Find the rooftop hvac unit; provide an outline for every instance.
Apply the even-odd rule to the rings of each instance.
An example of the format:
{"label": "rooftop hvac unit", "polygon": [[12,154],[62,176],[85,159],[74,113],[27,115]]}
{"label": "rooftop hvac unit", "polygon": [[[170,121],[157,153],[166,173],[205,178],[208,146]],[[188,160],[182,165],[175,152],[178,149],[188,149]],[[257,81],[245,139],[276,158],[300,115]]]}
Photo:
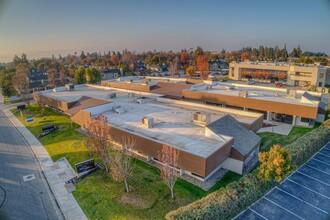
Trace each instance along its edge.
{"label": "rooftop hvac unit", "polygon": [[138,98],[134,101],[139,104],[144,104],[145,103],[145,99],[141,98]]}
{"label": "rooftop hvac unit", "polygon": [[116,98],[116,93],[109,93],[111,94],[107,94],[107,98],[111,99]]}
{"label": "rooftop hvac unit", "polygon": [[210,114],[203,113],[199,112],[195,112],[197,113],[194,113],[193,120],[196,124],[197,123],[201,124],[206,125],[210,123]]}
{"label": "rooftop hvac unit", "polygon": [[125,109],[123,107],[119,106],[113,106],[113,111],[117,113],[118,114],[120,114],[125,113]]}
{"label": "rooftop hvac unit", "polygon": [[244,98],[248,97],[248,91],[239,91],[238,96],[240,97],[244,97]]}
{"label": "rooftop hvac unit", "polygon": [[74,90],[74,84],[66,84],[65,87],[67,90]]}
{"label": "rooftop hvac unit", "polygon": [[286,92],[289,97],[291,97],[296,98],[297,94],[297,91],[292,89],[291,91],[291,89],[287,89]]}
{"label": "rooftop hvac unit", "polygon": [[154,125],[154,118],[152,117],[146,116],[144,117],[143,117],[141,122],[142,126],[148,128],[152,128]]}
{"label": "rooftop hvac unit", "polygon": [[135,93],[130,92],[129,94],[128,92],[128,97],[134,97],[135,95]]}
{"label": "rooftop hvac unit", "polygon": [[142,83],[142,85],[149,85],[149,82],[151,81],[147,80],[143,80]]}

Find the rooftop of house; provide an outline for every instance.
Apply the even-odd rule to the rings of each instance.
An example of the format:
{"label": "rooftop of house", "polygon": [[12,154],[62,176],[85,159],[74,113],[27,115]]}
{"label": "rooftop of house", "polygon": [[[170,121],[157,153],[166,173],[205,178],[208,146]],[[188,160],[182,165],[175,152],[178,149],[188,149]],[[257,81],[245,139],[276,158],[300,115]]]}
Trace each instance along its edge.
{"label": "rooftop of house", "polygon": [[[310,95],[306,95],[302,98],[305,91],[293,90],[293,93],[291,95],[287,94],[287,90],[282,88],[267,87],[265,86],[249,85],[237,83],[231,83],[213,82],[210,84],[196,84],[186,90],[201,92],[238,97],[241,92],[247,92],[247,98],[254,99],[258,99],[276,102],[287,103],[308,106],[314,106],[314,107],[318,106],[320,100],[314,96],[308,93]],[[212,85],[212,87],[209,86]]]}
{"label": "rooftop of house", "polygon": [[[216,140],[205,136],[205,125],[200,124],[193,121],[195,112],[200,112],[210,115],[210,124],[229,114],[226,112],[222,112],[220,107],[219,110],[207,108],[208,107],[185,105],[181,103],[185,102],[171,103],[162,100],[159,95],[139,93],[137,91],[132,98],[129,92],[110,88],[100,89],[100,86],[95,87],[87,86],[78,86],[72,91],[64,90],[57,92],[48,91],[41,93],[48,97],[67,102],[79,100],[82,96],[87,96],[112,102],[108,104],[108,110],[102,113],[108,118],[109,124],[119,128],[174,147],[187,152],[206,158],[227,143],[231,137],[220,140]],[[236,111],[236,114],[231,114],[233,118],[242,123],[252,123],[259,118],[260,114],[251,113],[242,111]],[[142,117],[150,117],[154,119],[154,124],[150,129],[142,125]],[[94,112],[96,107],[87,108],[84,110]],[[112,93],[116,93],[116,97],[110,99],[108,95]],[[120,114],[114,110],[120,107],[121,109]],[[242,126],[238,129],[247,129]],[[227,126],[231,126],[229,123]]]}

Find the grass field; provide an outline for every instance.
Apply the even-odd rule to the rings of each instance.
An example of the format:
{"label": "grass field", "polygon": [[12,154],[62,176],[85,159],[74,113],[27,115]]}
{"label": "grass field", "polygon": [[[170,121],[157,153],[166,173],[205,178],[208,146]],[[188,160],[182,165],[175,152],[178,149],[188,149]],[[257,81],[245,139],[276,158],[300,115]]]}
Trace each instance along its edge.
{"label": "grass field", "polygon": [[[138,160],[134,160],[135,167],[133,176],[129,182],[132,188],[130,193],[124,193],[124,184],[112,181],[107,173],[101,171],[85,179],[76,185],[77,190],[73,194],[89,219],[162,219],[169,211],[197,200],[239,178],[240,175],[230,172],[225,175],[223,179],[219,182],[207,192],[181,179],[178,180],[174,190],[176,198],[174,201],[170,197],[170,191],[162,182],[160,178],[158,169]],[[79,126],[71,123],[68,117],[54,112],[46,108],[42,117],[36,105],[31,105],[31,107],[23,111],[23,118],[14,108],[12,111],[32,133],[36,136],[41,133],[41,127],[48,124],[55,124],[60,128],[53,133],[40,139],[40,141],[45,147],[54,161],[59,159],[65,156],[73,167],[75,163],[91,158],[84,144],[85,137],[73,129]],[[29,115],[34,116],[34,122],[27,124],[24,118]]]}
{"label": "grass field", "polygon": [[4,104],[7,105],[16,103],[21,102],[22,102],[22,100],[18,100],[8,101],[8,97],[7,96],[3,96],[4,98]]}
{"label": "grass field", "polygon": [[260,151],[268,151],[273,145],[278,144],[283,147],[291,143],[308,132],[321,125],[319,124],[315,124],[314,128],[294,127],[292,129],[288,136],[284,135],[276,134],[269,132],[258,133],[258,135],[262,138],[260,146]]}

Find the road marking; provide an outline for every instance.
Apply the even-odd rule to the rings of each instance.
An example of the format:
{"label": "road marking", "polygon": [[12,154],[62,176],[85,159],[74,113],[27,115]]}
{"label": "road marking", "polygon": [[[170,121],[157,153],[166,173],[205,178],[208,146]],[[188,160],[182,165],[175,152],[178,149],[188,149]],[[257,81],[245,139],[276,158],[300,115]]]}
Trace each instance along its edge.
{"label": "road marking", "polygon": [[23,176],[23,181],[25,182],[35,179],[35,175],[34,174],[30,174],[30,175]]}
{"label": "road marking", "polygon": [[249,209],[256,214],[264,219],[268,220],[268,218],[267,218],[255,211],[250,207]]}
{"label": "road marking", "polygon": [[330,197],[327,196],[315,191],[314,190],[300,184],[290,179],[286,179],[304,188],[306,188],[306,189],[311,191],[315,193],[328,199],[330,199]]}
{"label": "road marking", "polygon": [[287,191],[281,189],[277,187],[274,187],[277,189],[285,193],[294,198],[295,198],[300,201],[307,204],[308,205],[309,205],[319,210],[320,211],[325,212],[323,213],[327,214],[329,213],[325,211],[307,202],[295,196],[288,192],[285,192]]}
{"label": "road marking", "polygon": [[308,164],[304,164],[307,166],[311,168],[319,171],[325,174],[330,175],[330,173],[325,172]]}
{"label": "road marking", "polygon": [[278,204],[265,197],[262,197],[265,199],[277,206],[292,214],[301,219],[303,219],[303,218],[290,211]]}
{"label": "road marking", "polygon": [[297,170],[297,172],[310,178],[315,180],[328,186],[330,186],[329,184],[315,178],[301,172],[302,171]]}
{"label": "road marking", "polygon": [[327,164],[325,165],[330,165],[329,163],[319,160],[318,159],[314,157],[313,159],[322,163]]}
{"label": "road marking", "polygon": [[329,158],[330,158],[330,156],[327,155],[321,152],[318,153],[320,154]]}

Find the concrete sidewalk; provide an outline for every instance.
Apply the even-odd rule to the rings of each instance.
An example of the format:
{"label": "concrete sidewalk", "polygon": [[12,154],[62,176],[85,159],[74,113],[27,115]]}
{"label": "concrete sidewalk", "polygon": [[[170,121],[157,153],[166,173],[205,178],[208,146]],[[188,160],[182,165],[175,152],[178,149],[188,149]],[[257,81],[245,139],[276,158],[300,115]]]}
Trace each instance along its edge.
{"label": "concrete sidewalk", "polygon": [[282,123],[282,124],[266,127],[264,127],[258,130],[257,133],[265,132],[269,132],[279,134],[288,136],[291,131],[293,127],[292,125]]}
{"label": "concrete sidewalk", "polygon": [[61,210],[65,218],[69,220],[73,219],[82,220],[87,218],[72,194],[68,192],[65,186],[65,182],[62,181],[58,175],[58,173],[51,168],[54,164],[51,158],[48,153],[44,147],[32,133],[12,114],[8,108],[4,108],[3,110],[6,115],[12,123],[19,131],[30,146],[37,158],[42,168],[46,178],[52,191]]}

